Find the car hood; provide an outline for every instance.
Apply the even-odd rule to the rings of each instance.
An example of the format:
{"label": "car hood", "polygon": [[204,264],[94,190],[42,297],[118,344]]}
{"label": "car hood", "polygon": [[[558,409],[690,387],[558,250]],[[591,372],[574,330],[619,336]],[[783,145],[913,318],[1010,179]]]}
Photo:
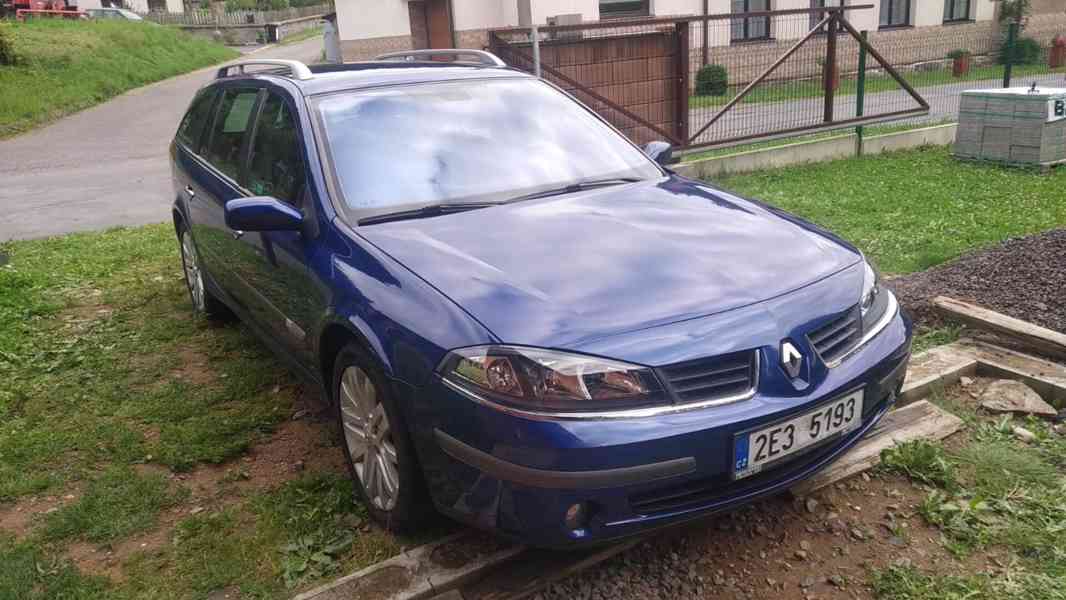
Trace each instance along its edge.
{"label": "car hood", "polygon": [[576,349],[588,342],[616,334],[709,315],[770,299],[813,283],[859,261],[859,253],[831,235],[770,208],[694,182],[671,176],[658,182],[643,182],[435,217],[359,227],[359,233],[455,301],[505,343]]}

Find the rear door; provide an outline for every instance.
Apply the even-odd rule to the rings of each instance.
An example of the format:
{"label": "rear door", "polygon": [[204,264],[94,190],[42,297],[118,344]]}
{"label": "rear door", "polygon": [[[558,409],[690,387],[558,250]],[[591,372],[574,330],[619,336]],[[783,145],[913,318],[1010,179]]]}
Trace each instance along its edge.
{"label": "rear door", "polygon": [[197,94],[180,124],[172,146],[172,180],[177,203],[182,207],[184,214],[188,216],[189,201],[195,196],[197,183],[191,176],[198,162],[203,160],[200,154],[206,134],[213,120],[215,104],[218,94],[218,88],[206,88]]}
{"label": "rear door", "polygon": [[201,259],[209,274],[232,301],[247,309],[247,296],[235,275],[233,266],[247,249],[238,239],[243,233],[230,230],[224,220],[224,208],[227,201],[247,195],[241,184],[244,177],[244,167],[250,139],[249,133],[261,89],[252,85],[223,87],[216,105],[213,123],[208,132],[201,153],[201,158],[190,171],[193,195],[189,202],[189,211],[194,236]]}

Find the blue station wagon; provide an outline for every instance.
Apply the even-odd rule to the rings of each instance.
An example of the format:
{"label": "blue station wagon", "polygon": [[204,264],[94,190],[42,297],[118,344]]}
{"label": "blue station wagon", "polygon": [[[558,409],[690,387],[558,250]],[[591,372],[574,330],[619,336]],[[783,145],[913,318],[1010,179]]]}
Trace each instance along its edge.
{"label": "blue station wagon", "polygon": [[822,469],[861,439],[896,401],[910,354],[912,325],[865,256],[840,238],[782,210],[676,174],[666,167],[669,146],[661,142],[638,148],[596,114],[548,82],[509,68],[491,54],[472,51],[414,51],[361,63],[312,67],[289,61],[252,61],[225,68],[195,96],[172,143],[173,218],[193,307],[208,316],[237,315],[295,369],[322,387],[333,409],[357,496],[384,527],[410,531],[435,511],[527,544],[553,548],[603,542],[721,511],[788,488]]}

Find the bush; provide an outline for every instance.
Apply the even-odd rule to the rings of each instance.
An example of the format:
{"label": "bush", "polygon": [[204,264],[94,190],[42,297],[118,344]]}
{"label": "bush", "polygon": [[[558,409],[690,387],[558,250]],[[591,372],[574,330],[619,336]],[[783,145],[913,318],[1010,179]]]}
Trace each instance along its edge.
{"label": "bush", "polygon": [[999,60],[1000,64],[1007,64],[1008,58],[1012,64],[1019,65],[1040,64],[1043,52],[1043,48],[1038,41],[1032,38],[1023,37],[1016,40],[1012,53],[1009,50],[1005,39],[1000,47],[999,56]]}
{"label": "bush", "polygon": [[696,82],[696,94],[700,96],[720,96],[725,95],[728,87],[728,74],[726,68],[721,65],[713,64],[704,66],[698,71]]}
{"label": "bush", "polygon": [[971,51],[964,49],[957,49],[953,50],[947,54],[947,58],[952,59],[959,59],[971,56]]}
{"label": "bush", "polygon": [[15,46],[13,29],[11,25],[0,23],[0,65],[14,66],[20,62],[15,50]]}

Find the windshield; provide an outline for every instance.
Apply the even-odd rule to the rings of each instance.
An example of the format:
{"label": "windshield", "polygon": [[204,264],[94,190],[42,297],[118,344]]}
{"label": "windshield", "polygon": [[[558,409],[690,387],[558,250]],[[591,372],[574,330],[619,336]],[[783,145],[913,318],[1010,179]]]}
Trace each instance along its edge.
{"label": "windshield", "polygon": [[608,179],[643,179],[659,177],[663,173],[646,155],[577,103],[541,81],[515,78],[406,86],[325,96],[318,103],[330,156],[346,207],[360,215],[390,212],[414,207],[473,202],[499,202],[584,181]]}

